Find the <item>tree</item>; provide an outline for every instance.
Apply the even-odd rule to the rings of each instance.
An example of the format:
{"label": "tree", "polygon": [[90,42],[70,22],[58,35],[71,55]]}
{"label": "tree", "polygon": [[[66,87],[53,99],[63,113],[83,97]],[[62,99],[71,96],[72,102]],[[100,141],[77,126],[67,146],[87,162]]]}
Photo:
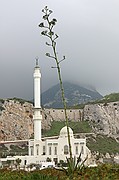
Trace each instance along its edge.
{"label": "tree", "polygon": [[51,158],[47,157],[46,162],[51,162]]}
{"label": "tree", "polygon": [[10,168],[11,162],[11,160],[7,160],[7,164]]}
{"label": "tree", "polygon": [[16,164],[19,169],[20,167],[21,159],[19,158],[16,159]]}

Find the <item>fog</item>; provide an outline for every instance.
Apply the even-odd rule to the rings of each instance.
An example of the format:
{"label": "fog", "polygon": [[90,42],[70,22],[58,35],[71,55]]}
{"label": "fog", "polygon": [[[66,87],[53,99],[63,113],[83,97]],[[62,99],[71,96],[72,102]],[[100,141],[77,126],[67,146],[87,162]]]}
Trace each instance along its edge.
{"label": "fog", "polygon": [[119,83],[118,79],[119,75],[119,22],[119,0],[72,0],[68,1],[58,0],[30,0],[16,0],[1,0],[0,3],[0,76],[0,98],[6,98],[17,97],[27,99],[33,99],[33,72],[35,64],[35,58],[39,56],[39,62],[42,74],[41,87],[42,91],[46,90],[50,87],[58,83],[57,70],[50,67],[55,65],[53,60],[46,57],[45,52],[51,52],[49,47],[45,45],[47,38],[40,35],[42,30],[37,25],[44,20],[42,20],[42,9],[47,5],[53,12],[52,17],[56,18],[58,22],[57,23],[55,29],[56,32],[59,36],[57,43],[57,49],[60,60],[64,54],[66,56],[66,60],[62,62],[61,66],[62,76],[63,80],[78,84],[91,85],[97,89],[97,91],[103,95],[109,94],[115,92],[119,92]]}

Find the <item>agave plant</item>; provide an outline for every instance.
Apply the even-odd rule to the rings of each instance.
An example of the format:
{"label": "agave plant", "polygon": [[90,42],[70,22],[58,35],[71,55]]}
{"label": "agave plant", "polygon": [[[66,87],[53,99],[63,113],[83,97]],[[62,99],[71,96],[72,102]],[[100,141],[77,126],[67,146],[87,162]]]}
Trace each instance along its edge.
{"label": "agave plant", "polygon": [[75,173],[77,173],[85,167],[85,161],[87,160],[88,156],[80,163],[81,159],[81,153],[80,153],[78,158],[74,157],[75,158],[69,159],[67,157],[67,168],[62,167],[62,170],[65,171],[66,175],[70,177],[71,179]]}
{"label": "agave plant", "polygon": [[41,22],[39,25],[40,28],[44,28],[44,29],[41,33],[41,35],[46,36],[49,40],[50,41],[46,42],[46,45],[52,48],[52,54],[48,52],[47,51],[46,56],[55,60],[56,66],[51,68],[56,68],[58,73],[58,75],[60,86],[62,98],[62,100],[64,108],[65,116],[65,120],[67,128],[68,141],[69,147],[70,158],[68,159],[67,157],[67,160],[68,168],[66,169],[62,167],[62,170],[70,177],[77,171],[84,167],[84,164],[87,159],[87,156],[86,158],[79,166],[79,164],[81,157],[81,152],[80,154],[77,160],[75,156],[73,159],[72,155],[72,151],[70,138],[69,129],[69,125],[67,113],[67,107],[66,103],[64,90],[62,80],[61,72],[60,63],[65,60],[65,56],[63,56],[63,58],[59,60],[56,48],[57,42],[58,37],[59,37],[54,31],[54,26],[56,25],[57,21],[55,18],[51,19],[50,20],[50,15],[51,15],[53,11],[48,9],[47,5],[42,11],[44,13],[43,18],[44,22]]}
{"label": "agave plant", "polygon": [[58,37],[59,37],[54,31],[54,26],[56,25],[57,21],[55,18],[52,18],[51,20],[50,15],[51,15],[53,11],[49,9],[48,9],[47,5],[42,11],[44,15],[43,14],[43,18],[44,22],[41,22],[39,25],[39,27],[44,29],[41,33],[41,35],[46,36],[49,40],[49,42],[46,42],[46,45],[52,48],[52,54],[48,52],[46,54],[47,57],[51,58],[55,61],[56,65],[57,66],[51,68],[56,68],[58,73],[58,75],[60,86],[62,98],[62,102],[64,107],[65,119],[66,124],[67,128],[68,140],[69,147],[70,159],[72,162],[72,152],[70,138],[69,130],[69,126],[67,112],[67,107],[66,103],[64,90],[62,80],[61,72],[60,63],[65,60],[65,56],[63,56],[63,58],[59,60],[59,59],[56,48],[57,42]]}

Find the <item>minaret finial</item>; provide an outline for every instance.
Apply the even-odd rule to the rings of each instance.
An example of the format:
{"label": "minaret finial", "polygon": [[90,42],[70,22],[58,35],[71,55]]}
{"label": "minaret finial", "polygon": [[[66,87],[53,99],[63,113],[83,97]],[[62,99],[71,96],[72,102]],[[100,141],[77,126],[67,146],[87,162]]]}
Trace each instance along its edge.
{"label": "minaret finial", "polygon": [[36,59],[36,67],[38,67],[38,62],[39,58],[38,57],[34,58]]}

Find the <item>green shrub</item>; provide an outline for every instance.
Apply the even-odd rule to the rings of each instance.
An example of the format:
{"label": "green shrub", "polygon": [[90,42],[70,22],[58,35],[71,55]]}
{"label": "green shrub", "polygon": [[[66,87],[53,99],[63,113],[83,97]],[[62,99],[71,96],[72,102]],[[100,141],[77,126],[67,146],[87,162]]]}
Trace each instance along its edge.
{"label": "green shrub", "polygon": [[[69,127],[71,127],[74,133],[89,133],[91,132],[91,128],[88,121],[80,121],[78,122],[69,122]],[[63,121],[61,122],[57,121],[53,121],[51,125],[51,129],[49,130],[42,130],[43,136],[54,136],[59,135],[61,129],[65,126],[65,122]]]}
{"label": "green shrub", "polygon": [[[38,171],[29,172],[23,171],[12,171],[5,169],[1,169],[0,172],[0,180],[69,180],[69,175],[66,175],[66,173],[61,171],[61,170],[56,169],[52,169],[48,168],[50,169],[45,169]],[[96,167],[85,167],[78,170],[73,174],[72,179],[73,180],[119,180],[119,165],[103,164]]]}
{"label": "green shrub", "polygon": [[115,153],[113,154],[119,153],[119,143],[116,142],[116,140],[110,137],[108,137],[104,135],[97,135],[96,137],[92,136],[88,137],[87,141],[87,145],[91,151],[97,151],[103,154],[110,153],[108,154],[112,154]]}

